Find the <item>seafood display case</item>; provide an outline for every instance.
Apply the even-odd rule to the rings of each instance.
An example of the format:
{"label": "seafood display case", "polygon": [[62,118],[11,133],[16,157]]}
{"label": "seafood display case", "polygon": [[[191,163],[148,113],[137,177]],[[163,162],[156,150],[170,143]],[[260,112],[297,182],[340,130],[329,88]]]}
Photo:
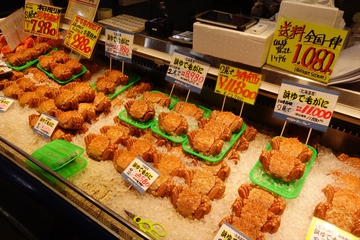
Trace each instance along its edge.
{"label": "seafood display case", "polygon": [[[0,198],[0,207],[7,215],[12,217],[15,224],[27,235],[35,238],[44,239],[57,233],[55,239],[152,239],[128,220],[121,216],[110,207],[100,202],[85,191],[60,175],[8,140],[7,136],[0,134],[0,186],[2,192],[7,193],[5,198]],[[336,152],[344,152],[355,156],[360,154],[358,146],[360,146],[360,85],[355,83],[338,87],[334,86],[330,87],[286,72],[276,68],[266,65],[261,68],[257,68],[193,52],[189,46],[150,36],[143,32],[135,33],[132,64],[126,64],[126,69],[150,79],[154,85],[162,89],[171,89],[170,84],[164,80],[172,53],[176,50],[196,55],[210,61],[211,66],[201,94],[192,94],[191,100],[202,103],[206,106],[211,106],[215,109],[221,109],[222,97],[214,93],[216,79],[220,62],[259,73],[264,76],[255,105],[245,105],[242,114],[247,121],[257,124],[276,133],[280,132],[283,122],[273,118],[272,113],[279,88],[283,79],[340,92],[337,106],[328,130],[324,133],[318,133],[319,137],[317,144],[330,148]],[[240,111],[241,103],[236,100],[228,100],[223,108],[236,113]],[[104,35],[99,38],[96,55],[102,58],[104,54]],[[25,162],[30,162],[46,173],[47,177],[35,170]],[[176,95],[182,97],[186,96],[186,91],[177,88]],[[66,30],[69,26],[62,22],[61,27]],[[41,227],[34,223],[41,223]],[[93,179],[94,183],[99,179]]]}

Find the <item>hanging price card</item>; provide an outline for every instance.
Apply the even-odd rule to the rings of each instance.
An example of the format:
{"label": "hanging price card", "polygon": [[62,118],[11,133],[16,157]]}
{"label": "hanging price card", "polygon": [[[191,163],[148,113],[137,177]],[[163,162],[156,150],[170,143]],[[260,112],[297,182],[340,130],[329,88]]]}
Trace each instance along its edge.
{"label": "hanging price card", "polygon": [[307,240],[326,240],[331,239],[331,240],[335,239],[348,240],[358,240],[359,238],[349,233],[344,231],[333,225],[327,222],[320,219],[314,217],[312,220],[306,239]]}
{"label": "hanging price card", "polygon": [[46,5],[38,4],[40,3],[25,2],[24,18],[24,22],[23,31],[40,36],[56,39],[58,38],[59,27],[61,12],[61,8]]}
{"label": "hanging price card", "polygon": [[159,175],[159,173],[152,167],[145,162],[140,158],[136,157],[128,167],[121,174],[121,176],[133,186],[142,194],[145,192],[156,179]]}
{"label": "hanging price card", "polygon": [[273,116],[296,124],[319,130],[325,132],[329,124],[338,99],[338,92],[300,84],[287,81],[283,81],[280,88],[274,111]]}
{"label": "hanging price card", "polygon": [[171,62],[168,69],[165,79],[166,80],[175,84],[183,88],[199,93],[201,92],[207,73],[209,69],[209,63],[202,59],[192,55],[188,54],[181,53],[177,51],[174,51]]}
{"label": "hanging price card", "polygon": [[35,125],[35,126],[33,129],[33,131],[41,135],[46,138],[50,138],[58,123],[58,120],[55,118],[49,115],[43,113],[43,114],[40,115],[40,117]]}
{"label": "hanging price card", "polygon": [[122,61],[131,62],[132,54],[133,42],[134,38],[134,34],[126,33],[119,30],[114,29],[107,27],[106,26],[105,33],[105,55],[111,58]]}
{"label": "hanging price card", "polygon": [[226,222],[224,222],[217,233],[214,239],[212,240],[230,240],[228,239],[235,240],[249,240],[249,238],[245,236],[245,235],[241,233],[235,228],[228,223]]}
{"label": "hanging price card", "polygon": [[12,104],[15,100],[16,99],[9,98],[2,96],[0,96],[0,112],[3,112],[7,111],[7,110]]}
{"label": "hanging price card", "polygon": [[221,64],[219,68],[219,71],[215,89],[215,92],[224,95],[228,97],[234,98],[253,105],[255,101],[258,91],[262,77],[262,75],[244,70],[233,67],[227,65]]}
{"label": "hanging price card", "polygon": [[71,23],[65,39],[64,44],[71,49],[88,58],[90,58],[92,54],[94,48],[101,31],[102,27],[98,25],[79,16],[74,16],[74,17]]}
{"label": "hanging price card", "polygon": [[267,63],[269,64],[321,82],[327,83],[329,80],[340,52],[345,42],[347,31],[327,27],[286,18],[279,18],[268,56]]}
{"label": "hanging price card", "polygon": [[68,0],[68,4],[65,15],[65,18],[69,19],[73,19],[74,16],[77,15],[81,16],[86,19],[90,21],[93,21],[95,17],[98,6],[100,2],[100,0]]}

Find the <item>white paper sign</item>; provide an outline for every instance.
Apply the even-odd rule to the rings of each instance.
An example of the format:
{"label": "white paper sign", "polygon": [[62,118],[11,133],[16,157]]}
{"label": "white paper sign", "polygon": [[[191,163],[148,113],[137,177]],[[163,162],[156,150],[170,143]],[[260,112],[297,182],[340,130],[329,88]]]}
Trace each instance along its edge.
{"label": "white paper sign", "polygon": [[58,123],[58,120],[55,118],[49,115],[43,113],[40,117],[35,126],[33,129],[33,131],[41,135],[46,138],[50,138]]}
{"label": "white paper sign", "polygon": [[132,56],[133,43],[134,39],[134,34],[126,33],[122,31],[119,30],[106,27],[105,32],[105,55],[111,58],[122,61],[131,62]]}
{"label": "white paper sign", "polygon": [[214,239],[213,240],[251,240],[228,223],[226,222],[224,222],[217,233]]}
{"label": "white paper sign", "polygon": [[16,99],[9,98],[2,96],[0,96],[0,112],[3,112],[7,111],[8,108],[12,105],[15,100]]}

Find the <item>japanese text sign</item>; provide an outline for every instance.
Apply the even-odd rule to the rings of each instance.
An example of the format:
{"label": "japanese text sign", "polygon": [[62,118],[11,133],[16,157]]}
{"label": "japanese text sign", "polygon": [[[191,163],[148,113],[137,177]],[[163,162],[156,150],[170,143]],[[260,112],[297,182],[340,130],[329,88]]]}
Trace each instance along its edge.
{"label": "japanese text sign", "polygon": [[323,220],[313,217],[309,230],[307,235],[306,240],[326,240],[331,239],[352,240],[357,240],[359,239],[355,236],[347,232],[342,230],[331,224]]}
{"label": "japanese text sign", "polygon": [[61,12],[61,8],[45,5],[40,4],[36,3],[27,2],[25,3],[24,18],[24,22],[23,31],[40,36],[56,39],[58,38],[59,27]]}
{"label": "japanese text sign", "polygon": [[255,101],[258,91],[262,77],[260,74],[255,73],[233,67],[221,64],[219,68],[219,71],[215,89],[215,92],[253,105]]}
{"label": "japanese text sign", "polygon": [[140,158],[136,157],[126,169],[121,174],[121,176],[140,192],[142,194],[145,192],[156,179],[159,175],[159,173],[152,167],[145,162]]}
{"label": "japanese text sign", "polygon": [[280,88],[274,111],[273,116],[280,119],[303,126],[319,130],[325,132],[329,124],[338,99],[338,92],[300,84],[287,81],[284,80]]}
{"label": "japanese text sign", "polygon": [[90,58],[92,54],[94,48],[101,31],[102,27],[79,16],[74,16],[69,29],[66,37],[64,41],[64,44],[71,49],[88,58]]}
{"label": "japanese text sign", "polygon": [[2,96],[0,96],[0,113],[3,112],[7,111],[7,110],[12,104],[15,100],[16,99],[9,98]]}
{"label": "japanese text sign", "polygon": [[209,69],[209,63],[202,59],[195,56],[189,54],[179,53],[178,51],[174,51],[165,79],[166,80],[175,84],[183,88],[199,93],[201,92],[207,73]]}
{"label": "japanese text sign", "polygon": [[106,27],[105,32],[105,55],[112,58],[117,60],[131,62],[132,54],[133,42],[134,38],[134,34],[122,32],[122,31]]}
{"label": "japanese text sign", "polygon": [[250,240],[246,236],[241,233],[227,222],[224,222],[217,233],[214,239],[212,240]]}
{"label": "japanese text sign", "polygon": [[340,52],[345,42],[347,31],[327,27],[286,18],[279,18],[268,56],[267,61],[268,64],[272,65],[321,82],[327,83],[329,80]]}
{"label": "japanese text sign", "polygon": [[58,123],[58,120],[55,118],[49,115],[42,113],[44,114],[41,114],[38,120],[33,129],[33,131],[41,135],[46,138],[50,138]]}
{"label": "japanese text sign", "polygon": [[95,17],[98,6],[100,2],[100,0],[68,0],[68,4],[67,9],[65,14],[65,18],[69,19],[73,19],[74,16],[77,15],[81,16],[86,19],[90,21],[93,21]]}

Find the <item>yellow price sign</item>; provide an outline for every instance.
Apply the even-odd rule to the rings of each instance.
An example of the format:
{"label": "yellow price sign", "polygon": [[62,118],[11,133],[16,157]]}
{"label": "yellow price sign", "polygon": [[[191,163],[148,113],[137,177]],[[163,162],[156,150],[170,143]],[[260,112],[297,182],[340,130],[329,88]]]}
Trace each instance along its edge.
{"label": "yellow price sign", "polygon": [[219,71],[215,89],[215,92],[224,95],[228,97],[234,98],[253,105],[255,101],[258,91],[262,77],[262,75],[241,69],[226,65],[220,64]]}
{"label": "yellow price sign", "polygon": [[26,2],[24,12],[24,21],[23,28],[24,32],[26,32],[40,36],[56,39],[58,38],[59,27],[61,12],[61,8],[56,7],[37,3]]}
{"label": "yellow price sign", "polygon": [[279,18],[266,63],[318,81],[328,83],[334,68],[336,61],[345,42],[347,31],[327,27],[291,19],[285,18]]}
{"label": "yellow price sign", "polygon": [[76,15],[72,20],[71,24],[66,37],[64,41],[64,44],[71,49],[88,58],[90,58],[92,54],[93,50],[101,31],[102,27],[86,19]]}

